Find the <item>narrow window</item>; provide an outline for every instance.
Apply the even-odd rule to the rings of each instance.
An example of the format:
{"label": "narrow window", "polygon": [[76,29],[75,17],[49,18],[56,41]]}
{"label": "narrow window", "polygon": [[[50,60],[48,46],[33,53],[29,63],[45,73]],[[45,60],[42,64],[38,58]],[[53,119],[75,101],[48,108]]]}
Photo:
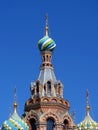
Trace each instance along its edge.
{"label": "narrow window", "polygon": [[68,120],[65,119],[64,122],[63,130],[68,130]]}
{"label": "narrow window", "polygon": [[30,121],[31,127],[32,130],[36,130],[36,123],[35,119],[31,119]]}
{"label": "narrow window", "polygon": [[36,90],[38,94],[39,92],[39,82],[36,83],[37,88]]}
{"label": "narrow window", "polygon": [[46,86],[44,84],[44,90],[46,94]]}
{"label": "narrow window", "polygon": [[34,89],[33,87],[32,94],[33,96],[34,94]]}
{"label": "narrow window", "polygon": [[51,93],[51,82],[49,81],[48,80],[47,85],[48,93],[52,94]]}
{"label": "narrow window", "polygon": [[43,61],[45,61],[45,56],[43,56]]}
{"label": "narrow window", "polygon": [[46,55],[46,59],[48,62],[48,55]]}

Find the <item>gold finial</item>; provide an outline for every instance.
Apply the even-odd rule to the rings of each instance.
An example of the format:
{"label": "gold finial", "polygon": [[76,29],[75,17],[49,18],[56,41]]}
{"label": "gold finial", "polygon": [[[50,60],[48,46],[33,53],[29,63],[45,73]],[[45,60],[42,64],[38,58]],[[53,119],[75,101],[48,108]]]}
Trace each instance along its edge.
{"label": "gold finial", "polygon": [[90,108],[89,103],[89,93],[87,89],[86,92],[86,115],[89,115]]}
{"label": "gold finial", "polygon": [[45,35],[48,36],[48,14],[46,14],[46,22],[45,31]]}
{"label": "gold finial", "polygon": [[17,107],[16,96],[16,86],[14,89],[14,105],[13,103],[14,109],[14,113],[17,113],[17,109],[16,111]]}

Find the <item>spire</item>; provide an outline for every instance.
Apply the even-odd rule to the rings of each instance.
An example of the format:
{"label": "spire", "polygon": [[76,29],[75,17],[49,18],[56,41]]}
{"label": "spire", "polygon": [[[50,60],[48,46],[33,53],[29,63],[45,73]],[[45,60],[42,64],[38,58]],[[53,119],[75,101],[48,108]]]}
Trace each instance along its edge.
{"label": "spire", "polygon": [[48,36],[49,29],[48,28],[48,16],[46,13],[46,19],[45,32],[45,36],[41,38],[38,42],[38,47],[41,52],[46,51],[50,51],[51,52],[55,49],[56,45],[54,40]]}
{"label": "spire", "polygon": [[14,109],[14,113],[17,113],[16,107],[17,108],[16,95],[16,86],[14,89],[14,105],[13,103]]}
{"label": "spire", "polygon": [[46,21],[45,32],[45,36],[48,36],[48,14],[46,14]]}
{"label": "spire", "polygon": [[86,92],[86,115],[89,115],[90,108],[89,103],[89,93],[87,89]]}

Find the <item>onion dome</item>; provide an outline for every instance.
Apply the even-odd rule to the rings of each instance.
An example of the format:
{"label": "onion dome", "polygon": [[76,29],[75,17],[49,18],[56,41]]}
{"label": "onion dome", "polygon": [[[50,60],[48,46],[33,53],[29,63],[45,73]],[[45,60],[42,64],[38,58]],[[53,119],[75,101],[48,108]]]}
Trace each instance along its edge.
{"label": "onion dome", "polygon": [[48,36],[44,36],[43,38],[39,40],[38,45],[40,51],[53,51],[56,46],[55,42]]}
{"label": "onion dome", "polygon": [[25,121],[20,118],[17,113],[13,113],[11,117],[6,121],[4,122],[2,126],[2,130],[28,130],[28,127]]}
{"label": "onion dome", "polygon": [[29,129],[26,122],[24,121],[26,120],[21,119],[18,114],[16,110],[17,106],[17,104],[18,103],[14,102],[14,112],[10,117],[9,119],[5,121],[2,125],[2,130],[28,130]]}
{"label": "onion dome", "polygon": [[98,130],[98,123],[95,122],[91,117],[89,111],[90,113],[90,107],[88,103],[88,91],[86,94],[86,115],[83,121],[78,124],[77,126],[79,130]]}
{"label": "onion dome", "polygon": [[45,32],[45,36],[39,40],[38,45],[39,50],[42,51],[53,51],[56,46],[55,41],[51,38],[48,36],[48,16],[46,16],[46,23]]}

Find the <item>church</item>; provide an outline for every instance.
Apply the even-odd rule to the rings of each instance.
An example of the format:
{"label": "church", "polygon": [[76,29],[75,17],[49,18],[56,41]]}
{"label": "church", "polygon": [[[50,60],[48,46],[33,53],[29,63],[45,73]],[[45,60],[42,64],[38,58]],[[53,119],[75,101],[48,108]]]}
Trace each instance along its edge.
{"label": "church", "polygon": [[64,86],[61,81],[57,79],[55,74],[54,72],[54,68],[52,62],[52,55],[55,49],[56,45],[55,41],[51,38],[49,37],[48,20],[48,16],[46,16],[45,34],[38,42],[38,48],[40,52],[41,56],[42,62],[40,66],[40,72],[37,80],[33,82],[31,82],[30,89],[31,93],[30,98],[23,104],[25,104],[24,109],[24,114],[21,116],[18,115],[17,110],[16,93],[15,91],[14,104],[13,102],[14,111],[8,120],[6,120],[2,123],[1,130],[98,130],[98,123],[93,120],[90,115],[89,95],[87,90],[86,95],[86,114],[83,121],[78,124],[75,124],[71,115],[69,112],[70,106],[70,104],[67,99],[66,101],[63,97]]}

